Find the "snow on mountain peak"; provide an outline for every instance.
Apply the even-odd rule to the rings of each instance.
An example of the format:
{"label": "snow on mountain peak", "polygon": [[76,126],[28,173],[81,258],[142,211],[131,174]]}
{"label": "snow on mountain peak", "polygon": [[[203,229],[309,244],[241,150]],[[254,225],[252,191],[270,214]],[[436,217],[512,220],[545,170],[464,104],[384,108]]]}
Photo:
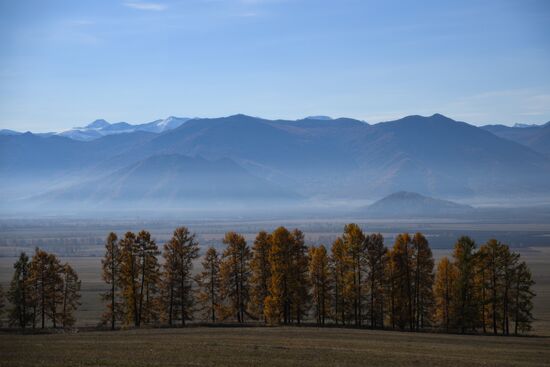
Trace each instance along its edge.
{"label": "snow on mountain peak", "polygon": [[110,125],[110,123],[103,119],[98,119],[85,126],[86,129],[101,129],[106,127]]}

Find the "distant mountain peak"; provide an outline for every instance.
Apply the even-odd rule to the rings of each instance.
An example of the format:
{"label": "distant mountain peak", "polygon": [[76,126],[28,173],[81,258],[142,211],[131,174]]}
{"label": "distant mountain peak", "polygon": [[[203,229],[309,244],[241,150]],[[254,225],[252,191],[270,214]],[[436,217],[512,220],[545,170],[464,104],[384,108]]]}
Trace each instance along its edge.
{"label": "distant mountain peak", "polygon": [[321,115],[316,115],[312,116],[309,116],[304,119],[306,120],[333,120],[333,118],[329,116]]}
{"label": "distant mountain peak", "polygon": [[8,135],[6,136],[19,135],[23,133],[13,130],[7,129],[4,129],[0,130],[0,135]]}
{"label": "distant mountain peak", "polygon": [[405,191],[399,191],[391,194],[382,199],[382,200],[387,199],[420,199],[427,198],[427,196],[415,192]]}
{"label": "distant mountain peak", "polygon": [[156,121],[158,126],[160,126],[165,127],[175,123],[179,123],[178,127],[182,123],[189,120],[189,118],[184,118],[173,116],[168,116],[167,118],[159,120]]}
{"label": "distant mountain peak", "polygon": [[246,119],[256,119],[256,117],[255,117],[241,113],[237,114],[236,114],[228,116],[226,117],[228,118],[235,119],[233,118]]}
{"label": "distant mountain peak", "polygon": [[447,120],[454,121],[454,120],[444,115],[439,113],[436,113],[431,116],[430,117],[430,118],[435,119],[442,119]]}
{"label": "distant mountain peak", "polygon": [[539,127],[546,126],[546,125],[550,123],[548,123],[540,125],[538,124],[532,124],[520,123],[516,123],[511,127],[516,128],[524,128]]}
{"label": "distant mountain peak", "polygon": [[100,129],[106,127],[110,125],[110,123],[103,119],[96,119],[96,120],[89,124],[85,126],[85,128],[92,129]]}

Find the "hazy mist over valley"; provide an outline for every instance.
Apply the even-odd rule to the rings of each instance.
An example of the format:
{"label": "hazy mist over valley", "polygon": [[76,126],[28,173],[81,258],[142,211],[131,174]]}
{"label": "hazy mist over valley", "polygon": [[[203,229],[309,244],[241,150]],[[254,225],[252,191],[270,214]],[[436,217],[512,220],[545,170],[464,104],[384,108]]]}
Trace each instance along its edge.
{"label": "hazy mist over valley", "polygon": [[[110,124],[104,120],[97,120],[85,127],[59,133],[39,134],[2,131],[0,135],[0,165],[3,216],[27,214],[92,216],[103,215],[128,216],[138,210],[141,215],[223,217],[286,216],[325,217],[373,216],[415,218],[466,217],[505,220],[522,208],[532,207],[523,211],[522,220],[547,220],[550,209],[550,154],[550,125],[506,127],[495,125],[478,127],[435,114],[431,116],[408,116],[398,120],[374,124],[347,118],[312,117],[297,121],[269,120],[243,115],[206,119],[170,118],[139,125],[123,123]],[[419,195],[405,198],[394,193],[409,192]],[[367,206],[389,195],[389,199],[376,202],[376,210]],[[410,200],[423,203],[421,207],[410,206]],[[443,200],[451,200],[463,205],[449,205]]]}

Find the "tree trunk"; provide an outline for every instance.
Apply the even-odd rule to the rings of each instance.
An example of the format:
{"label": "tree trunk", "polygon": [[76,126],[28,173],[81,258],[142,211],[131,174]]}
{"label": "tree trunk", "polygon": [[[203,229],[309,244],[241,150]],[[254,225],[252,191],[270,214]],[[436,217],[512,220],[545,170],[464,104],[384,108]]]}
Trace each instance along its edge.
{"label": "tree trunk", "polygon": [[485,276],[485,271],[486,270],[482,269],[482,319],[483,329],[483,333],[486,334],[486,295]]}
{"label": "tree trunk", "polygon": [[65,276],[65,282],[63,292],[63,302],[62,321],[62,326],[64,330],[66,326],[66,320],[67,316],[66,312],[68,311],[66,310],[67,304],[67,298],[68,294],[67,287],[67,276]]}
{"label": "tree trunk", "polygon": [[45,327],[45,280],[44,269],[42,269],[41,272],[41,281],[42,279],[41,288],[41,328],[44,329]]}
{"label": "tree trunk", "polygon": [[113,246],[111,246],[111,330],[115,329],[116,316],[115,303],[115,286],[116,276],[115,271],[116,273],[115,264],[115,256],[116,256],[113,250]]}
{"label": "tree trunk", "polygon": [[515,320],[514,331],[514,335],[518,336],[518,329],[519,309],[519,299],[520,285],[520,281],[519,274],[517,275],[516,284],[516,288],[515,307]]}
{"label": "tree trunk", "polygon": [[139,304],[139,310],[137,314],[138,315],[137,319],[138,321],[137,326],[139,327],[141,323],[143,306],[143,300],[145,280],[146,259],[145,253],[142,257],[142,262],[141,283],[140,287]]}
{"label": "tree trunk", "polygon": [[180,292],[181,312],[181,321],[182,319],[181,326],[185,326],[186,311],[185,302],[185,282],[186,274],[184,269],[185,267],[183,255],[182,256],[180,260],[181,260],[180,276],[181,286]]}
{"label": "tree trunk", "polygon": [[170,283],[169,285],[170,289],[169,300],[169,318],[168,320],[169,326],[172,326],[173,322],[173,314],[174,294],[174,284],[173,279],[170,279]]}
{"label": "tree trunk", "polygon": [[215,278],[214,274],[215,268],[214,264],[212,263],[210,272],[211,278],[210,282],[211,288],[211,319],[213,323],[216,321],[215,312],[215,283],[214,285]]}
{"label": "tree trunk", "polygon": [[496,267],[494,263],[495,259],[492,259],[493,262],[492,267],[493,265],[492,274],[492,313],[493,331],[494,335],[497,335],[497,313],[496,309],[497,295],[497,288],[496,271]]}

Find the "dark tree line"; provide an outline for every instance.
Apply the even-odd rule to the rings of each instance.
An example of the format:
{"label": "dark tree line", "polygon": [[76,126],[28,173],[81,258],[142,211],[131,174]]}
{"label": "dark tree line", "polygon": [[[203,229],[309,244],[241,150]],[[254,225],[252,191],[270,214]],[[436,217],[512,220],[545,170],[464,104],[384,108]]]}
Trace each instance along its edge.
{"label": "dark tree line", "polygon": [[[345,326],[396,329],[414,331],[439,329],[445,332],[511,334],[521,334],[530,330],[532,321],[533,280],[528,266],[506,245],[492,239],[479,247],[468,237],[458,238],[451,258],[443,257],[436,266],[427,238],[421,233],[396,235],[392,248],[386,248],[382,234],[366,234],[357,224],[347,224],[342,235],[329,246],[306,246],[303,232],[279,227],[271,233],[260,231],[250,247],[242,235],[228,231],[223,240],[224,250],[219,252],[213,246],[206,250],[197,273],[193,269],[199,257],[199,243],[186,227],[177,228],[169,241],[159,248],[149,232],[127,233],[121,239],[111,232],[106,239],[102,278],[109,287],[101,296],[106,306],[101,323],[111,328],[156,325],[183,326],[195,317],[208,322],[260,322],[272,325],[314,322],[321,327],[328,324]],[[8,311],[10,325],[18,327],[71,327],[75,322],[74,312],[79,304],[80,280],[69,264],[61,264],[57,257],[37,249],[31,260],[23,252],[14,266],[15,272],[6,297],[12,306]],[[4,309],[0,290],[0,312]]]}
{"label": "dark tree line", "polygon": [[65,329],[73,327],[76,321],[74,313],[80,304],[80,289],[81,283],[74,269],[68,264],[62,264],[56,256],[37,248],[31,259],[23,252],[14,265],[14,274],[7,295],[11,307],[8,311],[9,326],[24,329],[29,327],[43,329],[50,326],[54,328],[61,327]]}
{"label": "dark tree line", "polygon": [[312,320],[321,326],[329,323],[346,326],[410,330],[439,329],[450,332],[521,333],[529,330],[532,320],[533,282],[528,268],[509,247],[492,240],[477,250],[474,242],[465,236],[456,242],[452,259],[443,258],[436,267],[428,241],[422,233],[397,235],[392,247],[388,249],[381,234],[365,234],[357,224],[348,224],[329,249],[324,246],[306,246],[303,233],[295,228],[292,232],[281,226],[270,233],[259,231],[251,248],[243,236],[233,232],[226,233],[223,241],[225,248],[221,253],[211,246],[204,254],[198,274],[193,276],[194,261],[199,258],[199,244],[186,227],[177,228],[170,242],[165,244],[162,252],[163,262],[161,267],[156,259],[160,252],[148,232],[128,233],[118,241],[115,234],[108,235],[104,262],[104,280],[111,286],[104,296],[108,306],[103,320],[114,329],[116,321],[125,326],[134,326],[162,324],[181,325],[197,316],[202,320],[213,322],[232,321],[240,323],[258,321],[268,324],[299,324]]}
{"label": "dark tree line", "polygon": [[461,237],[455,245],[452,259],[444,258],[439,262],[437,276],[434,291],[436,298],[436,313],[442,327],[446,330],[455,330],[461,332],[478,332],[508,335],[513,334],[517,335],[530,330],[533,319],[532,312],[533,305],[532,301],[535,294],[532,289],[534,282],[530,271],[525,262],[521,261],[519,254],[512,252],[508,246],[493,239],[484,244],[477,249],[475,242],[467,237]]}

